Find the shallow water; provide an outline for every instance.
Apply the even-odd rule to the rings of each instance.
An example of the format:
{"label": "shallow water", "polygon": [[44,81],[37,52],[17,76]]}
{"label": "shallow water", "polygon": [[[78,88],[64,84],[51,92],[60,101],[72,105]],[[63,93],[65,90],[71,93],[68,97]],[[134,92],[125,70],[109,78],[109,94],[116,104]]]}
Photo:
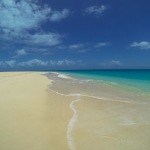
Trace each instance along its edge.
{"label": "shallow water", "polygon": [[72,70],[74,71],[64,71],[61,73],[66,74],[67,74],[76,78],[84,80],[86,79],[86,80],[90,79],[94,80],[103,82],[114,85],[119,86],[122,88],[138,90],[143,90],[141,91],[148,92],[149,94],[150,84],[150,70],[84,70],[76,71]]}
{"label": "shallow water", "polygon": [[73,115],[68,124],[68,131],[66,134],[68,141],[68,145],[71,150],[92,150],[90,149],[99,150],[99,149],[106,150],[135,150],[149,150],[150,144],[149,145],[150,135],[150,94],[141,90],[137,90],[126,88],[122,88],[119,86],[114,85],[107,82],[103,82],[96,80],[88,80],[67,78],[65,75],[61,76],[60,74],[51,73],[47,76],[53,80],[53,84],[50,86],[50,90],[54,91],[61,95],[62,94],[68,96],[76,96],[75,100],[70,104],[70,109],[72,109]]}

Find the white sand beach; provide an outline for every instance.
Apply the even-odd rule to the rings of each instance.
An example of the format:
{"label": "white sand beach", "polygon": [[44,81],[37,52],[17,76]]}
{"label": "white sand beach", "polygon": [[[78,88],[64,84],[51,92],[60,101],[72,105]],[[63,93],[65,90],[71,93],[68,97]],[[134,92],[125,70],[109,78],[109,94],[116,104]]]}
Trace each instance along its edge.
{"label": "white sand beach", "polygon": [[[73,88],[77,88],[78,90],[82,90],[79,86],[75,87],[70,85],[76,80],[57,78],[57,77],[50,79],[41,72],[2,72],[0,75],[0,150],[101,150],[149,150],[150,145],[149,142],[150,136],[149,103],[137,103],[133,101],[125,101],[117,99],[112,96],[112,99],[99,98],[85,94],[69,93]],[[55,80],[60,80],[53,88],[48,85],[54,85]]]}
{"label": "white sand beach", "polygon": [[51,92],[48,89],[48,85],[52,82],[48,78],[40,73],[36,72],[12,72],[8,73],[0,73],[0,149],[3,150],[51,150],[49,149],[58,150],[65,150],[69,149],[67,142],[67,129],[68,123],[72,115],[72,112],[69,107],[71,98],[64,97]]}

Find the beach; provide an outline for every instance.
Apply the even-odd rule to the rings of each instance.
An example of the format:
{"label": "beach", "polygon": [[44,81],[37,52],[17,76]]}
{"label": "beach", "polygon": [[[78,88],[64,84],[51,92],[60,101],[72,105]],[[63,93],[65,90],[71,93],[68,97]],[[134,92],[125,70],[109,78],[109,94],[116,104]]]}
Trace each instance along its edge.
{"label": "beach", "polygon": [[2,72],[0,75],[0,118],[1,122],[0,127],[0,149],[5,150],[50,150],[48,149],[57,150],[97,150],[101,149],[106,150],[149,150],[150,144],[149,145],[150,133],[150,116],[149,118],[150,109],[149,96],[138,95],[133,92],[126,91],[114,86],[95,82],[88,80],[78,80],[60,73],[34,72]]}
{"label": "beach", "polygon": [[51,82],[46,76],[42,75],[44,73],[32,72],[17,72],[15,73],[12,72],[8,73],[0,73],[0,134],[0,149],[3,150],[44,150],[54,149],[57,150],[64,149],[68,150],[67,137],[67,129],[68,123],[72,115],[72,112],[69,107],[72,98],[68,98],[57,94],[48,90],[49,85]]}

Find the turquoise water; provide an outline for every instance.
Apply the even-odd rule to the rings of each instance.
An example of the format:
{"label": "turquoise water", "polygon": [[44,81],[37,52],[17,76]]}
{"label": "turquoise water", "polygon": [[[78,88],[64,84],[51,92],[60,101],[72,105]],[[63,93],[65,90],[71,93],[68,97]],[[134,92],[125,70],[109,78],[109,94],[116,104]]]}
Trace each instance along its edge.
{"label": "turquoise water", "polygon": [[70,76],[76,78],[86,80],[94,80],[104,82],[110,83],[109,84],[123,87],[131,89],[135,89],[140,90],[147,92],[150,92],[150,70],[84,70],[76,71],[72,70],[74,71],[61,71],[62,73]]}

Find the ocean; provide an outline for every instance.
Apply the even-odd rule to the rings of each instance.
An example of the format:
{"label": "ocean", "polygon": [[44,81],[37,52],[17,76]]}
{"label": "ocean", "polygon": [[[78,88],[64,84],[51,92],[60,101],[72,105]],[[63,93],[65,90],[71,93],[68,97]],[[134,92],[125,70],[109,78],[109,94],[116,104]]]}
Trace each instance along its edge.
{"label": "ocean", "polygon": [[109,84],[119,85],[123,87],[136,89],[138,90],[142,90],[146,92],[150,92],[150,70],[83,70],[77,71],[74,70],[70,71],[63,71],[64,74],[72,77],[75,78],[83,80],[93,80],[98,81],[105,82]]}

